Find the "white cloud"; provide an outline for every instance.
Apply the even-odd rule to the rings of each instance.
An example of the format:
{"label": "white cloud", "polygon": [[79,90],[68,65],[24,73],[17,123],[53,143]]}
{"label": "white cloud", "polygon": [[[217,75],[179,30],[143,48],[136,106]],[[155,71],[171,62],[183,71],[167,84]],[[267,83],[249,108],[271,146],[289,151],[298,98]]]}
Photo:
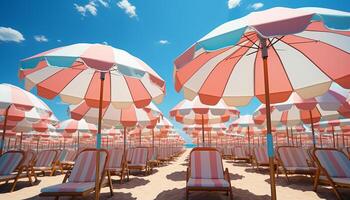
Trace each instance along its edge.
{"label": "white cloud", "polygon": [[108,7],[109,5],[109,3],[107,1],[103,0],[98,0],[99,3],[105,7]]}
{"label": "white cloud", "polygon": [[9,27],[0,27],[0,41],[9,42],[15,42],[19,43],[25,40],[25,39],[22,34],[18,31]]}
{"label": "white cloud", "polygon": [[236,8],[238,5],[239,7],[239,5],[241,1],[242,0],[228,0],[228,8],[231,9]]}
{"label": "white cloud", "polygon": [[256,2],[258,3],[255,3],[250,6],[252,9],[257,10],[263,7],[264,5],[264,4],[260,2]]}
{"label": "white cloud", "polygon": [[117,5],[118,7],[124,10],[126,14],[128,14],[130,18],[137,17],[136,11],[136,7],[133,5],[127,0],[122,0],[117,3]]}
{"label": "white cloud", "polygon": [[93,1],[90,1],[88,4],[84,5],[82,5],[74,4],[75,8],[81,15],[86,16],[88,12],[89,13],[94,16],[98,15],[97,14],[97,10],[96,5]]}
{"label": "white cloud", "polygon": [[171,43],[167,40],[159,40],[159,44],[164,45],[169,44]]}
{"label": "white cloud", "polygon": [[48,42],[48,38],[47,40],[46,36],[42,35],[35,35],[34,38],[37,42]]}

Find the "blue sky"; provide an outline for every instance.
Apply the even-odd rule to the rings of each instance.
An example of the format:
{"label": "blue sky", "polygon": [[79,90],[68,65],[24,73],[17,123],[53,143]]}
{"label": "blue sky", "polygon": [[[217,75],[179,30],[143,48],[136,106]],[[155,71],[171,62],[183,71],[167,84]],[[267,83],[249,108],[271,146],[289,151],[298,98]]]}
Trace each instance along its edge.
{"label": "blue sky", "polygon": [[[167,83],[167,94],[163,102],[159,107],[167,116],[169,109],[182,100],[183,96],[175,92],[173,84],[173,60],[182,52],[201,37],[220,24],[246,15],[256,10],[262,10],[277,6],[290,7],[303,7],[307,6],[331,8],[350,12],[350,0],[271,0],[265,1],[253,0],[151,0],[100,0],[58,1],[36,0],[31,1],[9,0],[1,0],[0,5],[0,82],[14,84],[22,87],[23,83],[18,78],[19,61],[34,54],[60,46],[83,42],[94,43],[106,43],[117,48],[123,49],[138,57],[154,68]],[[67,111],[67,106],[60,103],[59,99],[53,100],[44,100],[51,108],[60,120],[68,118]],[[251,105],[240,109],[243,114],[252,112],[258,105],[258,101],[253,101]]]}

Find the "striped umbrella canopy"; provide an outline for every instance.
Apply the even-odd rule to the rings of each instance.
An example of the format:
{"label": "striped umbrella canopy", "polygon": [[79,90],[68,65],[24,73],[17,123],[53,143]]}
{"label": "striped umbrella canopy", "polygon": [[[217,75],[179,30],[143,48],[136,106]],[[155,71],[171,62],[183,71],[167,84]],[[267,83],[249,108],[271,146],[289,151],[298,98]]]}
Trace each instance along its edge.
{"label": "striped umbrella canopy", "polygon": [[334,149],[336,147],[335,142],[335,136],[340,135],[342,136],[342,143],[344,146],[345,142],[345,137],[346,133],[344,132],[348,132],[350,127],[350,119],[337,119],[339,120],[322,121],[314,124],[314,128],[317,129],[320,134],[323,133],[331,133],[333,141],[333,145]]}
{"label": "striped umbrella canopy", "polygon": [[145,63],[136,57],[123,50],[100,44],[91,44],[79,43],[50,50],[22,60],[21,63],[20,77],[25,79],[25,88],[29,90],[36,86],[39,95],[49,99],[51,99],[59,95],[63,102],[70,104],[78,104],[84,99],[90,107],[99,107],[99,103],[100,99],[99,94],[100,77],[102,73],[105,78],[102,104],[104,108],[110,103],[116,108],[120,108],[135,104],[137,108],[146,106],[153,100],[157,102],[161,102],[165,91],[165,83],[161,77],[151,68]]}
{"label": "striped umbrella canopy", "polygon": [[94,124],[88,123],[83,119],[79,120],[69,119],[59,123],[58,126],[57,131],[67,133],[85,132],[86,133],[95,133],[97,132],[97,128]]}
{"label": "striped umbrella canopy", "polygon": [[277,7],[259,12],[253,12],[244,17],[224,23],[206,35],[194,44],[175,60],[175,87],[177,91],[183,90],[185,98],[192,99],[198,95],[203,103],[214,105],[222,99],[229,105],[239,106],[248,104],[253,97],[257,97],[261,101],[267,104],[268,153],[270,162],[271,192],[271,199],[276,200],[276,191],[273,164],[274,152],[273,148],[270,121],[270,103],[279,103],[287,100],[293,91],[298,93],[302,98],[306,99],[321,95],[328,90],[332,82],[336,82],[343,87],[350,88],[350,70],[348,66],[350,58],[350,13],[321,8],[300,8],[294,9]]}
{"label": "striped umbrella canopy", "polygon": [[[173,108],[170,111],[170,116],[174,118],[177,121],[183,124],[189,125],[194,124],[199,124],[203,126],[202,132],[203,138],[204,140],[204,128],[205,124],[213,124],[226,122],[230,120],[230,119],[239,115],[239,110],[236,108],[228,105],[222,101],[220,101],[215,105],[212,106],[203,104],[198,97],[197,97],[190,101],[185,99],[179,103]],[[205,143],[203,140],[203,146]]]}
{"label": "striped umbrella canopy", "polygon": [[[102,123],[103,127],[109,128],[117,126],[126,127],[132,127],[137,125],[146,126],[152,124],[156,124],[158,118],[161,114],[161,112],[152,102],[150,105],[140,109],[133,105],[126,108],[117,109],[111,105],[107,106],[108,107],[102,109]],[[98,114],[99,110],[96,108],[89,107],[86,102],[81,102],[80,104],[74,105],[69,106],[71,118],[77,120],[85,119],[89,123],[97,124],[98,120]]]}
{"label": "striped umbrella canopy", "polygon": [[[43,97],[51,99],[59,95],[63,102],[71,104],[78,104],[84,100],[88,106],[99,108],[98,117],[98,130],[96,146],[99,149],[101,145],[101,121],[102,109],[110,105],[116,108],[121,108],[133,105],[139,108],[149,105],[152,101],[161,102],[165,93],[165,82],[160,76],[145,63],[139,59],[123,50],[117,49],[110,46],[98,44],[88,44],[82,43],[57,48],[44,52],[22,60],[21,63],[20,78],[25,80],[25,86],[27,91],[36,86],[38,94]],[[98,176],[95,185],[96,189],[95,198],[99,200],[99,193]],[[96,166],[96,174],[99,175],[99,153],[97,153]]]}
{"label": "striped umbrella canopy", "polygon": [[34,95],[16,86],[9,84],[4,83],[0,85],[0,121],[0,125],[3,130],[2,137],[0,143],[0,154],[2,153],[3,147],[3,143],[6,131],[15,127],[18,121],[26,120],[28,123],[35,122],[39,121],[39,120],[51,117],[53,115],[51,109],[41,100]]}

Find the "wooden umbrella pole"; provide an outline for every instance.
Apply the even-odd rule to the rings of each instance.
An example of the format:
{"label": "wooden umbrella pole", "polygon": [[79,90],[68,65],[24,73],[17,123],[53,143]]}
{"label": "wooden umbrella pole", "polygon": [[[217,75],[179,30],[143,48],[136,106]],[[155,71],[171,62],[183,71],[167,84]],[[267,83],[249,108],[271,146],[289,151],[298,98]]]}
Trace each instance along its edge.
{"label": "wooden umbrella pole", "polygon": [[100,167],[100,157],[101,139],[102,112],[103,94],[104,84],[105,76],[105,72],[100,72],[100,81],[101,79],[100,86],[100,92],[99,107],[98,126],[98,131],[96,137],[96,145],[97,149],[96,158],[96,171],[95,190],[95,200],[99,200],[100,194],[99,179],[100,179],[99,175]]}
{"label": "wooden umbrella pole", "polygon": [[336,146],[335,141],[335,137],[334,128],[335,127],[331,126],[332,133],[333,147],[334,149]]}
{"label": "wooden umbrella pole", "polygon": [[5,142],[5,137],[6,133],[7,123],[8,113],[11,105],[10,105],[6,108],[4,120],[4,125],[3,130],[2,137],[0,145],[1,146],[0,151],[0,155],[2,155]]}
{"label": "wooden umbrella pole", "polygon": [[250,142],[250,129],[248,125],[247,129],[248,133],[248,152],[250,157],[251,153],[251,151],[250,148],[251,148],[250,145],[251,147]]}
{"label": "wooden umbrella pole", "polygon": [[344,132],[342,132],[342,147],[344,148],[346,146],[345,143],[345,139]]}
{"label": "wooden umbrella pole", "polygon": [[309,110],[310,120],[312,132],[313,142],[313,147],[316,148],[316,141],[315,137],[314,128],[313,119],[312,112],[313,111]]}
{"label": "wooden umbrella pole", "polygon": [[203,114],[201,115],[202,119],[202,145],[204,148],[205,144],[204,133],[204,118]]}
{"label": "wooden umbrella pole", "polygon": [[139,135],[140,133],[139,140],[139,145],[141,148],[141,142],[142,144],[141,140],[142,140],[141,136],[142,132],[141,127],[140,130]]}
{"label": "wooden umbrella pole", "polygon": [[269,160],[270,176],[271,184],[270,182],[271,192],[271,200],[275,200],[277,199],[275,182],[274,161],[274,155],[273,140],[271,132],[271,123],[270,102],[270,96],[269,85],[268,64],[268,52],[266,42],[266,38],[264,38],[260,37],[260,41],[262,49],[261,49],[263,61],[264,75],[265,96],[266,114],[267,135],[267,148]]}

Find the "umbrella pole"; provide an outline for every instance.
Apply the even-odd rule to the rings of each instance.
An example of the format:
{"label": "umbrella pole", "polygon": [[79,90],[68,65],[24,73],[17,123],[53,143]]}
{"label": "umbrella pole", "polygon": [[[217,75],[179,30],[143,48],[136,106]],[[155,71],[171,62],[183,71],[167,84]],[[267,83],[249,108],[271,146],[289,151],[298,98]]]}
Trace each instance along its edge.
{"label": "umbrella pole", "polygon": [[96,156],[96,171],[95,190],[96,188],[95,195],[95,200],[99,200],[100,192],[99,183],[100,175],[99,170],[100,172],[100,157],[101,139],[101,132],[102,114],[102,110],[103,96],[103,92],[105,76],[105,72],[100,72],[100,81],[101,79],[100,88],[100,92],[99,107],[98,126],[98,131],[96,137],[97,137],[96,142],[97,153]]}
{"label": "umbrella pole", "polygon": [[291,135],[292,146],[294,146],[294,140],[293,133],[293,129],[292,128],[290,129]]}
{"label": "umbrella pole", "polygon": [[124,142],[123,146],[124,154],[124,158],[126,155],[126,127],[124,127],[124,138],[123,136]]}
{"label": "umbrella pole", "polygon": [[347,145],[345,145],[345,140],[344,131],[342,134],[342,146],[343,148]]}
{"label": "umbrella pole", "polygon": [[335,127],[331,126],[332,134],[333,143],[333,147],[334,149],[336,145],[335,144],[335,137],[334,128]]}
{"label": "umbrella pole", "polygon": [[0,155],[2,155],[3,150],[5,142],[5,137],[7,125],[7,119],[9,110],[11,105],[10,105],[6,108],[4,120],[4,125],[3,130],[2,137],[0,145],[1,149],[0,147]]}
{"label": "umbrella pole", "polygon": [[205,145],[204,132],[204,117],[202,113],[202,144],[203,148]]}
{"label": "umbrella pole", "polygon": [[270,176],[271,184],[270,182],[271,192],[271,198],[272,200],[276,200],[277,199],[275,182],[274,161],[274,155],[273,140],[271,128],[271,123],[270,102],[269,82],[268,69],[268,61],[267,63],[268,56],[268,52],[266,44],[266,38],[261,37],[260,40],[262,48],[262,56],[263,60],[264,76],[265,96],[266,113],[267,135],[267,151],[269,159]]}
{"label": "umbrella pole", "polygon": [[20,139],[19,150],[22,150],[22,146],[23,136],[23,132],[21,132]]}
{"label": "umbrella pole", "polygon": [[140,130],[139,135],[140,133],[139,140],[139,145],[141,148],[141,142],[142,144],[141,140],[142,140],[141,136],[142,132],[141,127]]}
{"label": "umbrella pole", "polygon": [[152,128],[152,143],[153,153],[154,151],[154,128]]}
{"label": "umbrella pole", "polygon": [[314,128],[313,119],[312,112],[313,111],[309,110],[310,118],[312,132],[313,140],[313,147],[316,148],[316,141],[315,137]]}
{"label": "umbrella pole", "polygon": [[302,134],[300,133],[299,135],[300,145],[302,148]]}
{"label": "umbrella pole", "polygon": [[63,142],[64,140],[63,145],[63,149],[65,149],[65,142],[66,140],[64,138]]}
{"label": "umbrella pole", "polygon": [[287,141],[288,147],[290,143],[289,140],[289,133],[287,125],[286,128]]}
{"label": "umbrella pole", "polygon": [[251,155],[250,146],[251,146],[250,143],[250,134],[249,125],[247,129],[248,133],[248,149],[249,157]]}

